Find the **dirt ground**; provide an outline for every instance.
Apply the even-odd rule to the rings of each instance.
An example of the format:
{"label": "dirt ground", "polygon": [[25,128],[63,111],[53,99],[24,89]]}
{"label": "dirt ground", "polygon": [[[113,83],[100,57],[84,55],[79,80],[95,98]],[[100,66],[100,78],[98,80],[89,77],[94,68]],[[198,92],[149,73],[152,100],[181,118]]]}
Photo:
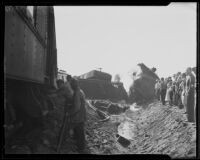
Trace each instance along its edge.
{"label": "dirt ground", "polygon": [[[135,110],[126,110],[126,112],[120,115],[116,116],[111,116],[110,121],[103,123],[92,123],[92,127],[88,127],[89,130],[94,133],[93,136],[88,136],[88,145],[94,145],[90,147],[92,154],[166,154],[173,158],[188,157],[195,157],[196,153],[196,128],[195,124],[189,123],[186,120],[186,116],[183,109],[180,109],[175,106],[164,106],[159,102],[155,101],[145,106],[142,106]],[[116,133],[120,134],[130,141],[130,145],[127,147],[123,147],[117,140]],[[87,122],[90,123],[90,121]]]}
{"label": "dirt ground", "polygon": [[[162,105],[159,101],[155,101],[150,103],[139,106],[130,106],[125,112],[115,115],[110,114],[110,119],[107,121],[101,122],[95,111],[87,107],[87,120],[85,126],[86,146],[88,154],[103,154],[107,155],[114,154],[166,154],[173,158],[187,157],[191,158],[196,156],[196,125],[191,123],[187,122],[183,109],[180,109],[175,106]],[[26,145],[21,146],[13,145],[12,148],[16,151],[11,151],[8,153],[23,153],[28,154],[32,153],[43,154],[57,154],[56,149],[58,134],[62,123],[63,113],[61,100],[57,100],[56,106],[55,110],[48,114],[45,123],[45,128],[43,132],[43,136],[41,138],[41,143],[37,145],[37,151],[31,152]],[[77,154],[75,143],[70,136],[66,136],[63,141],[60,153],[63,154]]]}

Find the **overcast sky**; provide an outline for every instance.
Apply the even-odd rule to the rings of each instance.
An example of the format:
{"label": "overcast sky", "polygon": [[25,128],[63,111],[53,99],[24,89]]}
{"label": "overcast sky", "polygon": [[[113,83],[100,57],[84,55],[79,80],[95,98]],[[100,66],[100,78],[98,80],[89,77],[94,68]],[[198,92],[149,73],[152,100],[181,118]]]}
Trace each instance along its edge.
{"label": "overcast sky", "polygon": [[183,72],[189,66],[193,67],[196,66],[196,3],[172,3],[168,6],[85,6],[55,6],[56,37],[57,39],[58,69],[66,70],[69,74],[77,76],[97,68],[101,67],[102,71],[110,73],[113,77],[117,73],[121,74],[126,90],[130,84],[130,79],[128,75],[133,68],[139,63],[143,63],[150,68],[156,67],[158,76],[163,77],[169,76],[179,71]]}

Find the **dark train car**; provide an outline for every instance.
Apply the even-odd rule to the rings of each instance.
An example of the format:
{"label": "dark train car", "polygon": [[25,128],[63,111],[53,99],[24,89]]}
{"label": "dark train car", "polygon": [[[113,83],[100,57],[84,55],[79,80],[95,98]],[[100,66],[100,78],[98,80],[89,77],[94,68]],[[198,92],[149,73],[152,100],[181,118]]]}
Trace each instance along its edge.
{"label": "dark train car", "polygon": [[95,70],[93,70],[80,76],[79,77],[83,79],[95,79],[104,80],[110,82],[111,82],[112,76],[110,74],[103,72]]}
{"label": "dark train car", "polygon": [[4,124],[5,130],[5,138],[16,137],[18,129],[22,131],[17,134],[19,135],[23,135],[35,127],[41,126],[43,116],[49,109],[47,94],[47,89],[55,87],[57,75],[57,59],[56,40],[55,27],[54,10],[52,6],[5,6],[5,23],[4,46],[4,53],[5,95],[5,101],[4,110],[5,120]]}
{"label": "dark train car", "polygon": [[79,78],[78,80],[80,87],[84,92],[86,96],[86,98],[91,99],[105,99],[109,100],[113,102],[117,102],[121,100],[125,100],[125,102],[128,98],[126,91],[122,83],[115,83],[103,80],[95,79],[81,79]]}
{"label": "dark train car", "polygon": [[[38,6],[40,7],[32,6],[25,6],[21,7],[5,7],[5,41],[4,45],[5,65],[5,69],[6,77],[12,79],[25,80],[23,81],[38,83],[43,85],[45,77],[48,77],[52,84],[53,78],[56,77],[56,52],[55,34],[54,13],[52,7]],[[55,73],[49,73],[54,71]]]}

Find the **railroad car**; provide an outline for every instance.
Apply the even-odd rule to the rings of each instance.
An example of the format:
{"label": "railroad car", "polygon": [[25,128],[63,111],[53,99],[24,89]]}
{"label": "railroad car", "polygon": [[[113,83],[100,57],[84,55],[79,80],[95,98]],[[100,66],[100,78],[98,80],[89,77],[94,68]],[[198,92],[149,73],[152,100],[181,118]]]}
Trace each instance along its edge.
{"label": "railroad car", "polygon": [[[39,126],[42,122],[42,118],[49,109],[47,94],[47,89],[56,87],[57,69],[57,59],[56,38],[55,27],[54,10],[52,6],[5,6],[5,21],[4,44],[4,65],[5,85],[4,89],[5,95],[4,115],[5,119],[4,125],[6,133],[5,136],[9,137],[15,132],[8,132],[11,130],[15,130],[18,126],[18,130],[24,130],[24,133],[28,132],[29,128],[34,128],[34,126]],[[7,126],[12,126],[11,129]],[[23,135],[21,131],[20,135]]]}

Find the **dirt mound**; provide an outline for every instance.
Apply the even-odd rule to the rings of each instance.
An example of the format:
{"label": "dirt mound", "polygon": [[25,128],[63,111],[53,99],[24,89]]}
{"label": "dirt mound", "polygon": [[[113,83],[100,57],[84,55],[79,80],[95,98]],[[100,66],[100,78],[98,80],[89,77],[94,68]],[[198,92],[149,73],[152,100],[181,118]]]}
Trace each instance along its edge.
{"label": "dirt mound", "polygon": [[196,153],[196,128],[195,124],[190,123],[186,121],[186,116],[183,111],[176,107],[164,106],[159,103],[154,102],[145,109],[140,110],[136,112],[127,111],[127,116],[135,123],[135,127],[132,131],[134,135],[130,148],[128,153],[157,154],[165,154],[169,155],[173,158],[188,157],[195,157]]}
{"label": "dirt mound", "polygon": [[[140,109],[135,111],[127,110],[124,114],[111,116],[110,120],[106,122],[101,123],[93,117],[89,116],[86,129],[91,133],[87,135],[88,145],[92,154],[166,154],[173,158],[188,157],[188,158],[195,157],[196,153],[196,129],[195,125],[190,123],[186,121],[186,117],[182,110],[174,106],[173,107],[161,105],[159,102],[153,102],[150,104],[145,104],[148,105],[144,107],[140,107]],[[124,146],[118,142],[119,137],[117,137],[118,134],[123,135],[128,135],[125,138],[129,145],[128,147]],[[122,134],[118,133],[120,132],[125,132]],[[124,128],[129,130],[124,130]]]}
{"label": "dirt mound", "polygon": [[154,93],[154,88],[156,80],[157,79],[159,79],[159,77],[147,67],[143,64],[142,63],[137,65],[141,69],[133,73],[133,83],[130,88],[129,91],[129,102],[131,103],[135,102],[138,103],[146,101],[148,101],[154,98],[155,94]]}
{"label": "dirt mound", "polygon": [[[87,119],[85,128],[86,130],[86,147],[89,154],[165,154],[169,155],[173,158],[186,157],[195,157],[196,153],[196,126],[186,121],[186,117],[182,110],[174,106],[164,106],[157,102],[153,102],[150,104],[146,104],[146,106],[136,110],[130,109],[118,115],[110,115],[110,119],[107,121],[100,121],[97,112],[86,105]],[[41,139],[41,143],[37,145],[37,150],[31,153],[48,154],[57,154],[55,152],[59,130],[62,122],[63,112],[63,106],[64,104],[62,100],[57,98],[54,100],[57,107],[46,116],[45,127]],[[65,154],[72,153],[76,153],[76,146],[73,140],[69,136],[64,138],[62,147],[61,148],[61,153]],[[22,153],[30,154],[31,151],[27,145],[13,145],[11,153]],[[96,108],[100,106],[108,107],[110,104],[119,106],[122,104],[112,103],[106,100],[93,100],[95,101],[90,101]],[[120,139],[129,143],[127,147],[121,144]],[[123,132],[119,135],[126,135],[125,139],[120,137],[119,136],[118,132]]]}

